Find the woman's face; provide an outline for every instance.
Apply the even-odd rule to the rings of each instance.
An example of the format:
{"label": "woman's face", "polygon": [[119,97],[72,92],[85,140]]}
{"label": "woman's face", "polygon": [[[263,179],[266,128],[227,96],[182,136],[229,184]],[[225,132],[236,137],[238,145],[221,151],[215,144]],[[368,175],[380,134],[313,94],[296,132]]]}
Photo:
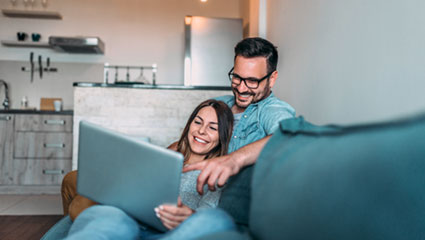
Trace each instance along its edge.
{"label": "woman's face", "polygon": [[191,151],[196,154],[201,155],[205,155],[218,145],[219,141],[218,122],[216,113],[213,107],[208,106],[202,108],[195,117],[193,121],[191,122],[188,134],[188,140]]}

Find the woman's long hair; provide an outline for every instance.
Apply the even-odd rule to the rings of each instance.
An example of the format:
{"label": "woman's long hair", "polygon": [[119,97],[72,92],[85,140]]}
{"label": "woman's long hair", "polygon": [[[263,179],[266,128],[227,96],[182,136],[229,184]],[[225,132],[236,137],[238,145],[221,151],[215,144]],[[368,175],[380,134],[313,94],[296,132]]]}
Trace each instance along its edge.
{"label": "woman's long hair", "polygon": [[228,106],[224,102],[211,99],[205,101],[198,105],[192,113],[188,120],[180,138],[177,147],[177,151],[181,152],[184,156],[185,162],[190,158],[191,152],[188,136],[189,129],[192,122],[202,108],[210,106],[213,107],[216,113],[218,121],[218,126],[219,142],[217,146],[207,153],[204,159],[207,159],[227,154],[228,149],[228,145],[230,141],[232,133],[233,125],[233,114]]}

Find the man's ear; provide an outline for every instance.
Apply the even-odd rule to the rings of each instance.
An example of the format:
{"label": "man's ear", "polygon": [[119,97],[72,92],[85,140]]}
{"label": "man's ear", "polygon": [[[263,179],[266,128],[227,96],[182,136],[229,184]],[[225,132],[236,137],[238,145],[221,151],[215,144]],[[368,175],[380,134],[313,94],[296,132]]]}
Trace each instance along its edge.
{"label": "man's ear", "polygon": [[269,79],[269,86],[271,89],[274,85],[278,77],[278,72],[276,69],[271,75]]}

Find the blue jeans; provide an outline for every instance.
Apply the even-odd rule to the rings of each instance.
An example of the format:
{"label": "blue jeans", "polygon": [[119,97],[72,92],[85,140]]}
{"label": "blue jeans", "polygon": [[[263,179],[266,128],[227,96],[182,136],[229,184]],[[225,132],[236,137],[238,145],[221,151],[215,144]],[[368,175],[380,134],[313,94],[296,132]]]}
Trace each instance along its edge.
{"label": "blue jeans", "polygon": [[97,205],[89,208],[82,212],[77,218],[72,225],[68,235],[67,240],[78,239],[147,239],[151,240],[156,239],[176,240],[181,239],[194,239],[214,233],[232,230],[236,230],[237,228],[232,219],[227,213],[220,209],[203,209],[198,211],[174,229],[165,233],[158,232],[138,222],[116,207]]}

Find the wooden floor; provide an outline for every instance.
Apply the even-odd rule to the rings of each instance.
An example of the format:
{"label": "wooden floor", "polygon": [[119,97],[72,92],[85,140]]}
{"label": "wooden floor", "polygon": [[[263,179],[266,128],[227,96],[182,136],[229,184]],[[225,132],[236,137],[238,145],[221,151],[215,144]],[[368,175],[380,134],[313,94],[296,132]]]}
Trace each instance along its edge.
{"label": "wooden floor", "polygon": [[0,216],[0,240],[38,240],[57,222],[64,216],[62,215],[35,215],[31,216]]}

